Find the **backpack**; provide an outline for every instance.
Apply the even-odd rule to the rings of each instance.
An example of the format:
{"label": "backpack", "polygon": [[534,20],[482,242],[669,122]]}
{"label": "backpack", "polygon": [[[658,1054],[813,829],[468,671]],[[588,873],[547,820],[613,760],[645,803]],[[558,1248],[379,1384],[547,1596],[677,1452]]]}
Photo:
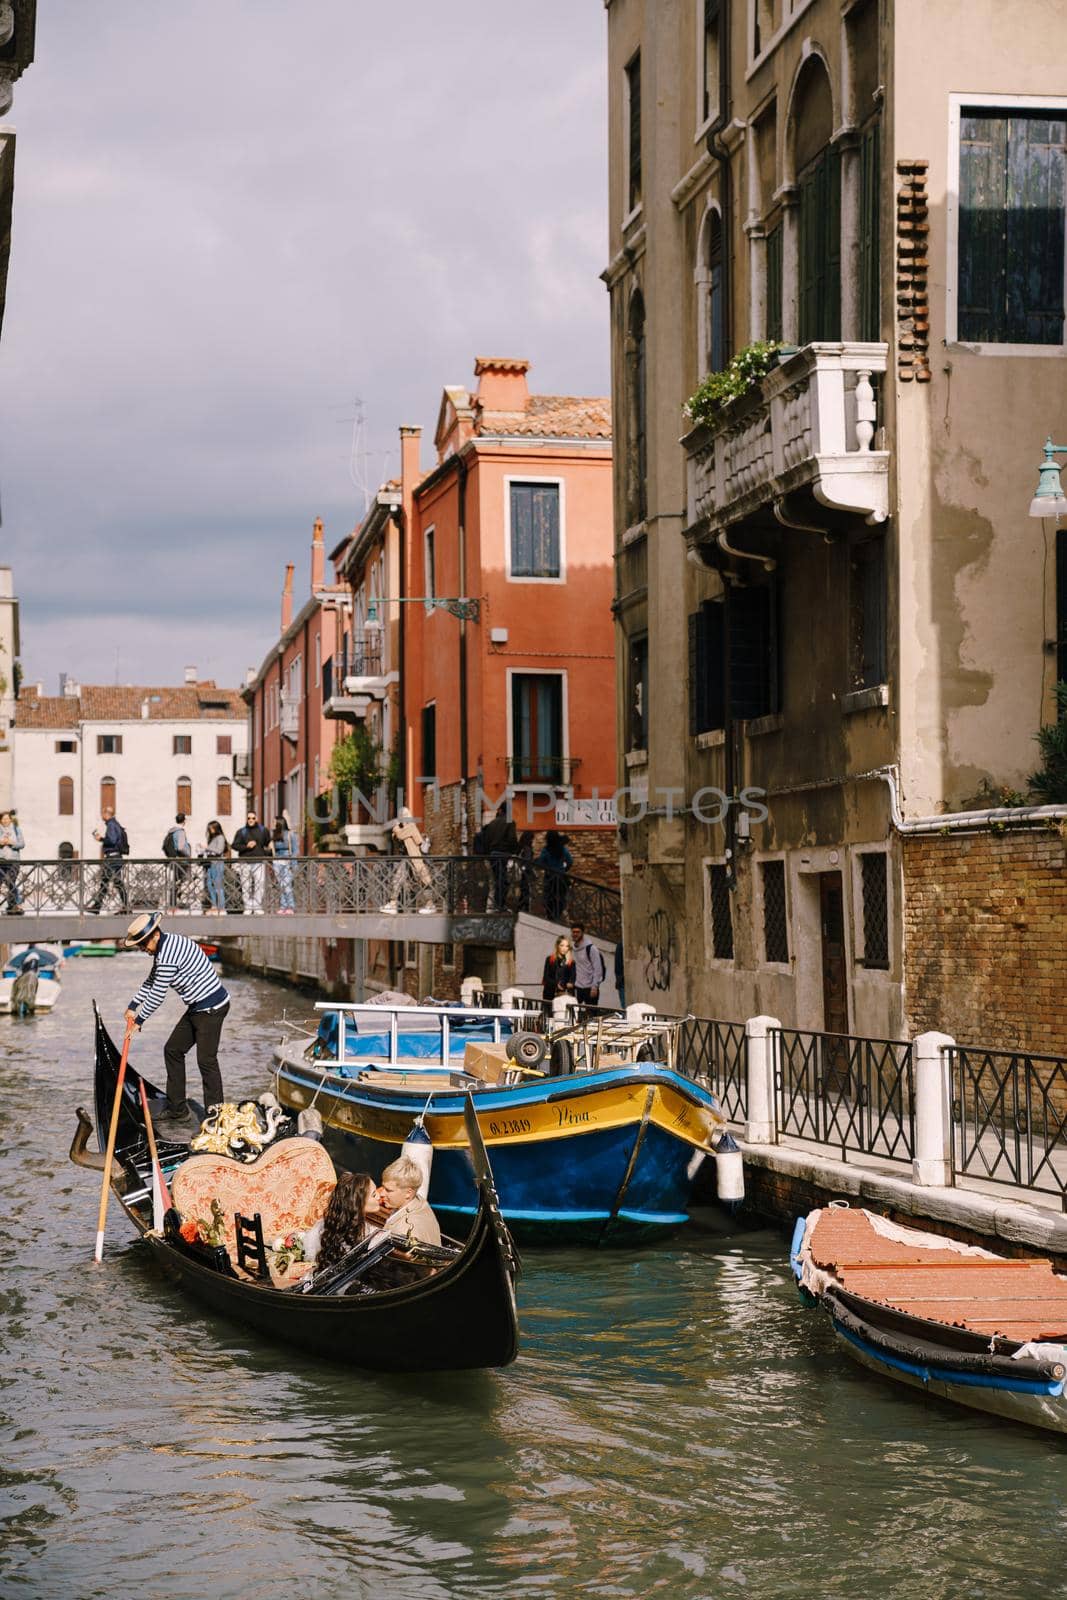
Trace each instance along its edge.
{"label": "backpack", "polygon": [[164,856],[168,858],[176,858],[180,853],[177,844],[177,828],[172,828],[165,834],[162,846],[162,851]]}
{"label": "backpack", "polygon": [[130,846],[128,836],[125,828],[118,824],[119,838],[119,853],[123,856],[129,856],[130,852]]}
{"label": "backpack", "polygon": [[489,854],[488,843],[486,837],[486,830],[484,826],[475,834],[472,844],[472,854],[479,856],[485,856]]}

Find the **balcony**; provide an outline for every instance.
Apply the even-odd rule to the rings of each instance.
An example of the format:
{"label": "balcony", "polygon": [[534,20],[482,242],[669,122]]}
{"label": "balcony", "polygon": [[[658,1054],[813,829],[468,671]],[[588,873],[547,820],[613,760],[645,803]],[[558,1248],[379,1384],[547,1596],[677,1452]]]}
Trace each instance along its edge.
{"label": "balcony", "polygon": [[[877,418],[875,383],[886,370],[888,345],[881,343],[813,343],[793,354],[746,394],[725,407],[714,423],[693,428],[682,441],[687,457],[687,518],[690,541],[699,543],[772,505],[777,519],[788,528],[793,520],[823,520],[821,508],[876,524],[885,520],[888,509],[888,450],[872,448]],[[814,499],[806,517],[783,512],[783,498],[805,489]]]}
{"label": "balcony", "polygon": [[381,637],[354,638],[350,649],[329,659],[323,666],[323,712],[326,717],[351,721],[363,720],[372,701],[385,701],[389,679],[384,667]]}
{"label": "balcony", "polygon": [[574,783],[574,772],[581,764],[580,759],[559,756],[529,755],[505,758],[507,784],[511,787],[535,787],[557,789],[567,789]]}
{"label": "balcony", "polygon": [[233,755],[232,762],[233,781],[243,789],[250,790],[252,786],[252,757],[251,752],[240,752]]}
{"label": "balcony", "polygon": [[280,698],[279,719],[280,731],[283,737],[291,742],[297,742],[299,738],[300,718],[300,700],[296,697],[283,693]]}

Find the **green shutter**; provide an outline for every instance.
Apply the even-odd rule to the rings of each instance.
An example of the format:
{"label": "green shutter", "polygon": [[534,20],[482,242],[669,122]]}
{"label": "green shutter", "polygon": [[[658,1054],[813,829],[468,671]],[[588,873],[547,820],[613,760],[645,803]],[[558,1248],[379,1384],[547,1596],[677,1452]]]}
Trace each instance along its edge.
{"label": "green shutter", "polygon": [[859,336],[864,341],[878,341],[881,335],[880,276],[880,129],[877,121],[862,136],[860,148],[859,312]]}
{"label": "green shutter", "polygon": [[782,228],[780,223],[767,235],[766,242],[767,299],[766,304],[766,336],[768,340],[781,341],[783,337],[782,288]]}
{"label": "green shutter", "polygon": [[800,181],[799,223],[800,280],[799,285],[799,331],[801,344],[817,341],[834,341],[840,338],[840,159],[838,150],[827,149]]}

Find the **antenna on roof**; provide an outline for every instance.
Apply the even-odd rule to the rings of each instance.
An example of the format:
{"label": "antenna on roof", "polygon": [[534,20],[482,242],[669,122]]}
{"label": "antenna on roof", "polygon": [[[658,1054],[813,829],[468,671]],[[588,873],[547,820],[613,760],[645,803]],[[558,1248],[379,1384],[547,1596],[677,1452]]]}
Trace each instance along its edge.
{"label": "antenna on roof", "polygon": [[120,647],[116,643],[115,652],[114,681],[115,686],[118,686],[120,682]]}
{"label": "antenna on roof", "polygon": [[362,399],[357,396],[354,401],[354,412],[349,465],[350,478],[360,495],[359,518],[362,519],[370,500],[371,492],[367,476],[367,459],[368,453],[365,442],[365,419]]}

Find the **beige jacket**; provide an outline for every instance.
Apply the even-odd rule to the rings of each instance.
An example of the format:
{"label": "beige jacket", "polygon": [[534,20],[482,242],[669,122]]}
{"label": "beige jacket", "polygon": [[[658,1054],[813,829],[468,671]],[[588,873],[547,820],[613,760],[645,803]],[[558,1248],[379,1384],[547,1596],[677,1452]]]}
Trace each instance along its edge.
{"label": "beige jacket", "polygon": [[399,1238],[406,1237],[409,1232],[420,1242],[433,1245],[441,1245],[441,1231],[433,1210],[425,1199],[417,1196],[389,1216],[384,1225],[385,1229]]}

